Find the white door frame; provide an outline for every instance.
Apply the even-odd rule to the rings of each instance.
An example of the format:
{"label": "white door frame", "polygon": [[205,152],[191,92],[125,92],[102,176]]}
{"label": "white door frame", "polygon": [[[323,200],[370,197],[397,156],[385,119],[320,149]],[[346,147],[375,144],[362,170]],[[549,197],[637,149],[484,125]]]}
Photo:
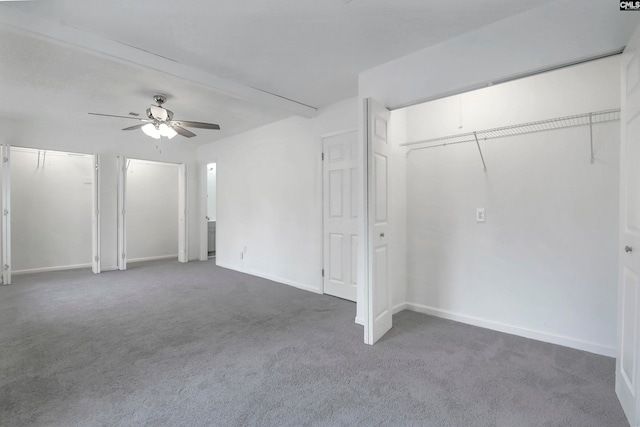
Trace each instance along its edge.
{"label": "white door frame", "polygon": [[126,270],[127,263],[126,254],[126,186],[128,162],[127,156],[117,156],[117,231],[117,266],[118,270]]}
{"label": "white door frame", "polygon": [[100,188],[99,184],[100,166],[100,158],[98,154],[93,155],[94,170],[92,199],[92,269],[93,273],[97,274],[101,272],[100,235],[100,226],[101,222],[100,217]]}
{"label": "white door frame", "polygon": [[178,205],[179,215],[178,222],[179,226],[178,233],[178,261],[182,263],[188,263],[188,205],[187,201],[188,189],[188,174],[187,165],[184,163],[180,163],[179,166],[178,193]]}
{"label": "white door frame", "polygon": [[[1,235],[0,266],[2,268],[1,283],[6,285],[11,284],[12,277],[11,262],[11,164],[10,158],[11,148],[10,144],[2,144],[0,148],[2,160],[2,185],[0,190],[1,196],[0,204],[2,213],[1,226],[2,231]],[[92,155],[94,170],[92,190],[92,271],[97,274],[101,272],[100,251],[100,203],[99,170],[99,154]],[[76,153],[55,150],[49,150],[65,153]],[[35,148],[24,148],[30,150],[39,150]],[[86,156],[90,156],[83,153],[77,153]]]}
{"label": "white door frame", "polygon": [[208,258],[208,189],[207,163],[199,165],[200,198],[199,222],[200,238],[200,252],[199,261],[206,261]]}
{"label": "white door frame", "polygon": [[2,215],[1,223],[2,231],[2,247],[1,254],[2,256],[0,268],[2,269],[2,284],[7,285],[11,284],[11,208],[10,204],[11,200],[10,171],[10,144],[3,144],[1,148],[2,154],[2,187],[1,191],[2,195],[1,205]]}
{"label": "white door frame", "polygon": [[[218,186],[219,171],[218,162],[216,159],[208,161],[199,165],[200,185],[200,209],[199,213],[200,235],[200,252],[199,261],[208,261],[208,165],[214,163],[216,164],[216,186]],[[216,198],[218,192],[216,190]],[[217,199],[216,201],[216,207],[217,205]],[[217,226],[217,220],[216,222],[216,228]]]}
{"label": "white door frame", "polygon": [[[127,177],[128,163],[130,159],[124,156],[117,156],[117,174],[118,178],[117,197],[117,265],[119,270],[126,270],[127,265],[126,242],[127,244],[126,221],[126,199]],[[153,163],[162,163],[175,165],[179,167],[178,180],[178,261],[184,263],[188,262],[188,172],[186,163],[181,163],[163,162],[140,159],[135,159]]]}

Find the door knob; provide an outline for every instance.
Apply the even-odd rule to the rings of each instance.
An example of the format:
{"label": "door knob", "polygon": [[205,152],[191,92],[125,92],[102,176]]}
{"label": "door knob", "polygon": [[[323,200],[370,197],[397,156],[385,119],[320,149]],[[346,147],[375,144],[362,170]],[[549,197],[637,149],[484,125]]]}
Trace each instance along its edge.
{"label": "door knob", "polygon": [[380,233],[380,237],[384,237],[385,234],[384,233]]}
{"label": "door knob", "polygon": [[630,246],[625,246],[624,250],[626,251],[624,252],[628,252],[626,253],[632,252],[633,248]]}

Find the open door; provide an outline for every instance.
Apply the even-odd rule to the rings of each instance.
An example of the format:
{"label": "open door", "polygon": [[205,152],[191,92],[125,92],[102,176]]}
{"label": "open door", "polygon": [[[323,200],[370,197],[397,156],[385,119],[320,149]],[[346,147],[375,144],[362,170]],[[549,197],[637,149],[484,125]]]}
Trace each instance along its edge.
{"label": "open door", "polygon": [[178,236],[178,261],[182,263],[188,262],[188,252],[187,215],[187,168],[186,164],[180,164],[179,167],[178,192],[179,221]]}
{"label": "open door", "polygon": [[640,316],[640,167],[640,90],[640,33],[637,29],[624,52],[622,60],[621,139],[621,192],[619,260],[617,327],[616,384],[616,392],[627,417],[632,426],[640,425],[640,391],[638,370],[640,359],[638,332]]}
{"label": "open door", "polygon": [[360,194],[357,186],[359,169],[357,163],[358,151],[358,137],[357,130],[323,136],[323,256],[323,293],[356,302],[357,292],[358,210],[358,202]]}
{"label": "open door", "polygon": [[2,146],[2,187],[1,191],[2,195],[2,218],[1,222],[2,232],[2,284],[6,285],[11,284],[11,232],[10,228],[11,220],[11,208],[10,204],[11,200],[10,187],[10,145],[6,144]]}
{"label": "open door", "polygon": [[125,207],[126,195],[127,165],[127,158],[123,156],[118,156],[117,161],[118,182],[117,201],[117,265],[119,270],[126,270],[127,265],[126,250],[126,211]]}
{"label": "open door", "polygon": [[369,97],[365,102],[365,122],[367,182],[366,188],[367,200],[367,228],[367,261],[366,265],[367,271],[365,285],[365,295],[367,315],[365,321],[365,343],[374,345],[392,326],[392,307],[391,290],[389,282],[389,230],[388,188],[389,161],[391,148],[388,144],[387,129],[390,113],[387,109]]}
{"label": "open door", "polygon": [[101,272],[100,249],[100,205],[99,182],[99,157],[97,154],[93,156],[94,169],[92,199],[92,269],[93,273],[97,274]]}

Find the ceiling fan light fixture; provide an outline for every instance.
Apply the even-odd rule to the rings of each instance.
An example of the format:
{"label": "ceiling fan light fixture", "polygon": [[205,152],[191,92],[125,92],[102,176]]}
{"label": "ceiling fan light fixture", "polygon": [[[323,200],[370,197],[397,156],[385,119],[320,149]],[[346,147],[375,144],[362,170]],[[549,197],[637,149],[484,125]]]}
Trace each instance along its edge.
{"label": "ceiling fan light fixture", "polygon": [[161,123],[163,124],[160,124],[158,130],[161,136],[164,136],[170,139],[177,135],[177,132],[172,128],[165,123]]}
{"label": "ceiling fan light fixture", "polygon": [[161,134],[159,130],[154,124],[150,123],[148,123],[141,128],[144,133],[149,136],[155,139],[160,139]]}

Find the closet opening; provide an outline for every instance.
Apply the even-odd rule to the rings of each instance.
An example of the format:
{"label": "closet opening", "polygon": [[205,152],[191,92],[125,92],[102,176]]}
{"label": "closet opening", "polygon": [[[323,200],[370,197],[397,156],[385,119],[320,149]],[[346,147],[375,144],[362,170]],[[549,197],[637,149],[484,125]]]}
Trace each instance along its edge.
{"label": "closet opening", "polygon": [[11,177],[3,188],[8,195],[10,209],[4,208],[11,213],[9,227],[5,231],[10,244],[5,250],[11,261],[6,266],[13,275],[40,272],[84,268],[91,268],[95,257],[94,217],[95,187],[97,176],[95,155],[18,147],[10,147],[4,166],[9,168],[9,173],[3,177]]}
{"label": "closet opening", "polygon": [[[411,310],[608,356],[615,356],[616,332],[620,182],[620,57],[610,57],[392,111],[388,132],[390,147],[388,180],[377,179],[389,198],[389,226],[383,236],[389,239],[389,269],[381,270],[392,287],[392,311]],[[371,133],[385,135],[384,127],[372,127]],[[383,234],[370,233],[377,243]]]}
{"label": "closet opening", "polygon": [[118,233],[121,251],[119,268],[124,271],[127,263],[131,263],[165,259],[179,259],[181,235],[180,229],[184,219],[180,214],[181,186],[181,165],[177,164],[121,157],[123,165],[121,182],[119,188],[119,211],[120,231],[125,234]]}

